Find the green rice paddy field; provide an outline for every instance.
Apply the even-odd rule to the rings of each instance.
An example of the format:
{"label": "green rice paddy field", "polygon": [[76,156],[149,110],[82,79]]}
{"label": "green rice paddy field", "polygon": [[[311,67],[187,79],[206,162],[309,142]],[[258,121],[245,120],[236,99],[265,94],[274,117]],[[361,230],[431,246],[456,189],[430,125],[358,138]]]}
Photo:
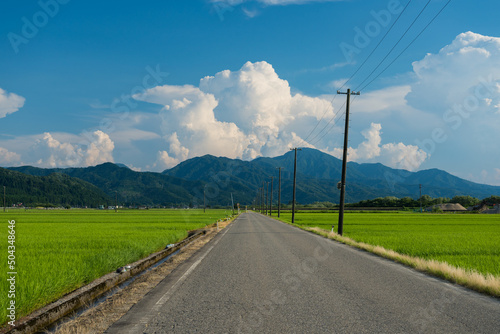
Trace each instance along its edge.
{"label": "green rice paddy field", "polygon": [[[446,262],[452,265],[466,269],[471,269],[483,274],[491,274],[500,277],[500,215],[470,214],[426,214],[403,212],[396,213],[346,213],[344,219],[344,231],[343,235],[356,241],[380,246],[403,254]],[[333,223],[337,232],[338,213],[324,213],[298,212],[295,217],[295,223],[308,227],[318,227],[330,231]],[[280,216],[284,221],[291,222],[291,213],[284,213]]]}
{"label": "green rice paddy field", "polygon": [[[1,213],[0,244],[4,258],[1,262],[1,270],[7,274],[8,244],[8,220],[16,220],[16,313],[18,318],[57,299],[67,293],[89,282],[126,264],[133,262],[182,239],[187,236],[187,231],[200,228],[230,214],[223,210],[210,210],[205,214],[200,210],[133,210],[127,211],[70,210],[52,211],[34,210]],[[500,275],[500,215],[445,214],[421,214],[401,212],[397,213],[345,213],[344,235],[358,241],[381,246],[399,253],[447,262],[458,267],[472,269],[484,274]],[[332,223],[337,227],[338,213],[300,212],[296,214],[296,224],[330,230]],[[0,284],[1,303],[0,323],[6,323],[8,284],[4,278]],[[282,213],[282,219],[291,222],[291,213]]]}
{"label": "green rice paddy field", "polygon": [[[2,258],[1,262],[2,278],[11,270],[7,267],[8,253],[8,220],[15,220],[16,274],[16,314],[18,318],[57,299],[65,294],[125,265],[145,257],[164,248],[168,244],[177,242],[186,237],[189,230],[201,228],[229,215],[231,211],[219,210],[208,210],[204,215],[203,210],[129,210],[119,211],[79,210],[38,210],[28,211],[15,210],[0,214],[1,226],[0,234]],[[0,314],[0,324],[7,323],[8,283],[4,277],[0,284],[1,305]]]}

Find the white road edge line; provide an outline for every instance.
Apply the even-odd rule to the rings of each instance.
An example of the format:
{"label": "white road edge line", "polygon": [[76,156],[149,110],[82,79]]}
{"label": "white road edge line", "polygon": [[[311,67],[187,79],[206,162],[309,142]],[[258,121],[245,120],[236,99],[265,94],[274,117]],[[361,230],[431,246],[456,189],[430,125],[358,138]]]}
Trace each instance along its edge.
{"label": "white road edge line", "polygon": [[133,327],[128,333],[143,333],[143,327],[151,321],[153,317],[157,315],[163,305],[168,301],[178,288],[194,270],[219,242],[224,236],[233,224],[230,224],[225,230],[219,239],[217,239],[211,247],[194,263],[172,286],[156,303],[148,314],[141,319],[138,324]]}

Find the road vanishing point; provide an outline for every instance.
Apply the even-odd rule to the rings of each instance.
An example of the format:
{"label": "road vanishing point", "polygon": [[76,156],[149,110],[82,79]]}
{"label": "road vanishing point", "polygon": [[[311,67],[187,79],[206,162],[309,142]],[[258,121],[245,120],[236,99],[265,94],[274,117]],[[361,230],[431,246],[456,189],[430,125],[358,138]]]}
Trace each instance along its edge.
{"label": "road vanishing point", "polygon": [[182,264],[105,332],[108,333],[357,333],[500,333],[500,302],[498,298],[485,296],[374,255],[302,230],[257,213],[244,213],[187,261]]}

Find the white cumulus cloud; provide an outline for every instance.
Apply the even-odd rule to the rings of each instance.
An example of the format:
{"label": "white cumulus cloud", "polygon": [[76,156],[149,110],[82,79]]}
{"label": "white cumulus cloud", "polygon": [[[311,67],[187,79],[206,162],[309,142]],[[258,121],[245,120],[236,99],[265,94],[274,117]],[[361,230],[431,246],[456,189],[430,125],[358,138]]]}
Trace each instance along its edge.
{"label": "white cumulus cloud", "polygon": [[0,147],[0,165],[7,166],[9,166],[20,161],[21,159],[20,155],[14,152],[12,152],[2,147]]}
{"label": "white cumulus cloud", "polygon": [[13,113],[17,111],[24,106],[25,98],[16,94],[7,92],[0,87],[0,118],[4,118],[9,114]]}
{"label": "white cumulus cloud", "polygon": [[114,143],[107,134],[99,130],[93,133],[92,137],[93,137],[85,152],[84,150],[85,164],[87,166],[92,166],[100,164],[107,162],[114,162],[113,158],[112,153],[114,149]]}
{"label": "white cumulus cloud", "polygon": [[161,170],[169,169],[176,166],[180,161],[177,159],[170,156],[169,155],[167,151],[159,151],[157,155],[157,160],[153,166],[153,168]]}
{"label": "white cumulus cloud", "polygon": [[[42,167],[52,167],[50,168],[63,167],[92,166],[106,162],[113,162],[112,152],[114,148],[114,144],[107,134],[99,130],[86,136],[78,137],[78,142],[63,142],[57,139],[50,133],[44,133],[34,144],[30,157],[36,159],[32,164]],[[79,142],[87,142],[87,145],[80,145]]]}
{"label": "white cumulus cloud", "polygon": [[162,129],[168,148],[161,158],[171,164],[176,160],[183,161],[188,158],[208,154],[233,158],[251,159],[261,156],[282,155],[292,144],[298,144],[301,140],[295,130],[318,120],[323,114],[333,116],[333,108],[329,101],[300,94],[292,94],[288,82],[280,78],[268,62],[247,63],[238,71],[226,70],[201,79],[199,88],[191,85],[179,86],[161,86],[150,89],[141,94],[134,95],[135,99],[162,105],[163,109],[160,113],[162,120]]}
{"label": "white cumulus cloud", "polygon": [[[162,86],[149,89],[143,94],[135,95],[134,98],[163,105],[164,107],[160,114],[162,118],[162,131],[169,139],[171,146],[181,146],[185,148],[174,149],[168,154],[174,154],[177,159],[182,158],[186,149],[194,156],[199,156],[205,154],[221,155],[225,154],[230,157],[238,157],[246,146],[247,141],[245,136],[234,123],[222,122],[216,119],[214,109],[218,103],[214,96],[203,92],[197,87],[187,85],[185,86]],[[172,141],[172,136],[175,132],[180,144]]]}
{"label": "white cumulus cloud", "polygon": [[474,114],[482,112],[496,112],[494,106],[500,104],[500,96],[498,88],[500,81],[500,38],[480,35],[472,32],[459,34],[452,43],[444,47],[436,54],[428,54],[421,60],[413,63],[413,68],[416,81],[411,87],[411,91],[407,96],[409,103],[415,107],[441,113],[445,110],[450,109],[455,105],[461,105],[465,115]]}
{"label": "white cumulus cloud", "polygon": [[[389,143],[381,145],[382,141],[381,135],[382,125],[377,123],[371,123],[370,128],[361,132],[366,140],[359,144],[357,148],[348,147],[348,160],[359,162],[379,162],[390,167],[404,169],[412,171],[418,169],[423,162],[427,159],[428,154],[418,147],[413,145],[406,145],[403,143]],[[342,148],[335,148],[331,154],[339,158],[342,157]]]}
{"label": "white cumulus cloud", "polygon": [[[301,94],[292,94],[289,83],[278,76],[271,64],[265,62],[245,63],[239,71],[224,70],[214,75],[202,78],[198,87],[190,85],[178,86],[165,85],[152,88],[141,94],[134,95],[135,99],[164,106],[160,112],[165,145],[158,153],[154,168],[170,168],[187,159],[206,154],[249,160],[261,156],[275,156],[284,154],[292,146],[301,146],[321,148],[325,146],[325,142],[316,142],[314,146],[304,141],[298,133],[306,135],[320,119],[329,119],[335,115],[330,101],[324,98],[312,97]],[[369,128],[361,132],[365,139],[357,148],[349,148],[349,157],[350,161],[371,162],[378,161],[393,167],[415,170],[425,161],[428,155],[416,146],[399,143],[382,143],[380,123],[372,123]],[[394,95],[410,92],[408,86],[399,86],[387,91],[376,105],[383,110]],[[336,156],[341,157],[341,149],[336,148],[329,152]],[[404,98],[398,98],[398,106],[404,105]]]}

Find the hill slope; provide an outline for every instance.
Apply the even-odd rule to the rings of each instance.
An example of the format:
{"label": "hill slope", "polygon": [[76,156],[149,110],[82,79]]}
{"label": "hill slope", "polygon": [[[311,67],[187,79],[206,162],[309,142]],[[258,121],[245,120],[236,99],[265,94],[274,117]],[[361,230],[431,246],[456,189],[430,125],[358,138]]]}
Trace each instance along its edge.
{"label": "hill slope", "polygon": [[[427,194],[433,197],[453,197],[459,195],[467,195],[482,198],[500,194],[500,187],[479,184],[461,179],[446,172],[436,169],[413,172],[395,169],[379,164],[360,164],[349,161],[348,166],[346,202],[356,202],[366,199],[389,196],[418,198],[419,194],[419,184],[423,185],[423,194]],[[258,158],[250,162],[205,156],[188,160],[171,169],[164,171],[163,174],[179,177],[187,177],[191,180],[210,182],[217,173],[225,175],[231,182],[243,184],[249,188],[253,188],[254,196],[263,183],[269,181],[271,176],[275,177],[275,187],[277,183],[277,167],[283,167],[282,180],[282,202],[286,203],[291,200],[294,157],[294,152],[289,152],[284,155],[273,158]],[[335,187],[341,176],[341,160],[317,150],[305,148],[298,152],[297,171],[297,202],[302,203],[310,203],[316,201],[329,201],[339,203],[339,193]]]}
{"label": "hill slope", "polygon": [[[111,163],[107,163],[93,167],[60,169],[43,169],[32,167],[9,168],[29,175],[46,176],[53,173],[69,175],[90,183],[104,191],[109,197],[114,198],[117,191],[119,203],[150,205],[186,205],[203,206],[205,190],[205,200],[208,205],[227,205],[231,203],[231,193],[236,203],[251,204],[256,197],[259,189],[274,176],[273,197],[277,196],[278,174],[277,167],[282,167],[282,203],[289,203],[292,198],[292,188],[294,152],[289,152],[284,155],[273,158],[258,158],[252,161],[245,161],[207,155],[187,160],[177,166],[162,173],[138,172]],[[360,164],[349,161],[348,168],[346,201],[351,203],[373,198],[389,196],[419,198],[419,185],[422,184],[424,194],[434,197],[453,197],[459,195],[470,195],[481,199],[493,195],[500,195],[500,187],[479,184],[461,179],[443,171],[435,169],[413,172],[395,169],[379,164]],[[336,185],[341,176],[341,161],[332,156],[313,149],[305,148],[298,152],[297,173],[297,202],[304,204],[320,201],[339,202],[339,194]]]}
{"label": "hill slope", "polygon": [[147,172],[135,172],[126,167],[120,167],[112,163],[105,163],[97,166],[84,168],[50,169],[42,169],[29,166],[23,167],[9,168],[23,173],[34,175],[64,174],[88,182],[100,189],[113,199],[117,193],[119,203],[127,205],[152,205],[156,204],[167,205],[179,204],[180,205],[189,205],[193,200],[193,189],[203,189],[203,182],[195,181],[190,181],[157,173]]}
{"label": "hill slope", "polygon": [[2,168],[0,168],[0,184],[5,185],[6,189],[6,203],[8,207],[14,204],[22,203],[27,206],[46,205],[46,204],[59,205],[82,206],[88,206],[97,207],[98,205],[110,203],[110,199],[102,190],[91,184],[77,178],[73,178],[67,175],[53,173],[46,176],[33,176]]}

